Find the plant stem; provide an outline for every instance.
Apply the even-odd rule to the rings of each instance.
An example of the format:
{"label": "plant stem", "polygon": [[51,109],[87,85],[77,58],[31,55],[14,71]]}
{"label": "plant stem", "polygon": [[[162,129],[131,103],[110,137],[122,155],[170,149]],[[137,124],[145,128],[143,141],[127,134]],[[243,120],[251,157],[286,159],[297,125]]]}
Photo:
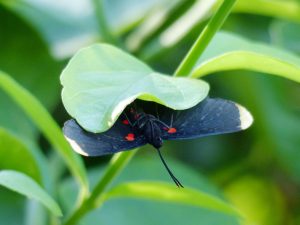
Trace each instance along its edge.
{"label": "plant stem", "polygon": [[230,13],[236,0],[224,0],[220,7],[219,7],[217,11],[212,17],[206,26],[200,34],[198,38],[179,66],[175,72],[174,76],[188,76],[192,70],[198,60],[208,45],[215,34],[220,28]]}
{"label": "plant stem", "polygon": [[119,41],[117,39],[112,33],[107,22],[107,20],[105,14],[104,4],[104,0],[92,0],[93,6],[94,4],[95,15],[96,15],[99,28],[99,32],[100,36],[104,39],[104,41],[108,42],[112,44],[119,45]]}
{"label": "plant stem", "polygon": [[113,180],[123,169],[134,155],[137,151],[137,149],[133,150],[119,153],[114,155],[110,162],[110,163],[105,171],[103,176],[99,182],[97,184],[93,190],[91,195],[86,199],[80,207],[75,210],[73,214],[71,214],[69,218],[65,221],[64,225],[73,225],[77,223],[79,219],[83,217],[85,214],[91,210],[100,206],[102,202],[101,199],[104,192],[107,187]]}
{"label": "plant stem", "polygon": [[48,112],[36,98],[29,92],[15,81],[8,75],[0,70],[0,86],[18,105],[28,116],[41,131],[52,145],[54,149],[58,151],[68,166],[72,173],[79,183],[81,188],[79,189],[81,190],[79,198],[83,199],[84,197],[88,195],[88,184],[84,166],[82,161],[80,157],[76,155],[67,142],[64,137],[62,133],[61,129],[56,123]]}

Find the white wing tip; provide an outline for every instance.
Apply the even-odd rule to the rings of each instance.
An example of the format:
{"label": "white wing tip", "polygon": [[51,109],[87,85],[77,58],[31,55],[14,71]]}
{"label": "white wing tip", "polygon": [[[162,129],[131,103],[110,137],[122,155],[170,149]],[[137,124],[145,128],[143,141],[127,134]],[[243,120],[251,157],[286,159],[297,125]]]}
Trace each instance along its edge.
{"label": "white wing tip", "polygon": [[65,136],[65,137],[73,149],[75,151],[80,154],[86,156],[90,156],[85,152],[84,152],[78,144],[73,140]]}
{"label": "white wing tip", "polygon": [[250,127],[252,124],[254,120],[252,116],[248,110],[242,106],[237,104],[237,107],[239,111],[240,116],[240,120],[241,124],[240,126],[242,130],[244,130]]}

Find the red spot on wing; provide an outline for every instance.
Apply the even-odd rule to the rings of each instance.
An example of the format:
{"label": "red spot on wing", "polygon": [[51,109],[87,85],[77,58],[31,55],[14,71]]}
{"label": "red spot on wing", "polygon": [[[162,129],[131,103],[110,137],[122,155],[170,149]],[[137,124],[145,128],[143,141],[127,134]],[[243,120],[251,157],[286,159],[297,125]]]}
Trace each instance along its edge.
{"label": "red spot on wing", "polygon": [[124,138],[128,141],[134,141],[135,139],[135,135],[132,133],[128,133],[126,137]]}
{"label": "red spot on wing", "polygon": [[123,124],[128,125],[129,123],[130,122],[126,119],[122,121]]}
{"label": "red spot on wing", "polygon": [[176,128],[172,128],[174,127],[170,128],[169,128],[167,132],[171,134],[174,133],[178,132],[177,131]]}

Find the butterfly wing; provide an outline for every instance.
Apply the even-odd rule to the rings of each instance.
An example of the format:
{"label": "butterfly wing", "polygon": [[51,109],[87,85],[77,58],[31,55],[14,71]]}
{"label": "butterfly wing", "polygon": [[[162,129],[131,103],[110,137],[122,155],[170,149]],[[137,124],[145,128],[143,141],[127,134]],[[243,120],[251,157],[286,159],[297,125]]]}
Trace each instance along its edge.
{"label": "butterfly wing", "polygon": [[230,133],[245,129],[249,127],[252,123],[253,119],[250,113],[243,107],[231,101],[220,99],[207,98],[192,108],[185,110],[180,111],[170,110],[163,116],[162,121],[168,124],[168,125],[173,121],[172,127],[174,128],[172,134],[165,130],[162,138],[166,140],[181,139],[191,139],[201,137],[226,133]]}
{"label": "butterfly wing", "polygon": [[140,135],[128,124],[123,124],[119,118],[112,127],[108,131],[101,133],[93,133],[86,131],[73,119],[66,121],[63,128],[64,135],[74,150],[80,154],[87,156],[99,156],[116,153],[117,152],[128,150],[144,145],[146,142],[144,136]]}

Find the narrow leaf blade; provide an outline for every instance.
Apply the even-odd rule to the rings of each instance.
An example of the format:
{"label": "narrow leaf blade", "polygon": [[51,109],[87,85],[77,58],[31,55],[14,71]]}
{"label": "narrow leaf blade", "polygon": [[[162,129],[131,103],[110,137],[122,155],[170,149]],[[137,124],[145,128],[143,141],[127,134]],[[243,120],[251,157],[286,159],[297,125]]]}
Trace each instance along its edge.
{"label": "narrow leaf blade", "polygon": [[266,44],[256,43],[243,38],[236,35],[224,32],[219,32],[215,37],[197,63],[190,77],[202,77],[209,74],[222,71],[243,69],[265,73],[280,76],[300,83],[300,58],[292,53],[270,46]]}
{"label": "narrow leaf blade", "polygon": [[84,166],[82,161],[80,157],[72,150],[70,146],[65,139],[62,133],[61,129],[56,123],[51,116],[38,100],[29,92],[21,86],[8,75],[0,70],[0,86],[20,107],[43,133],[49,141],[61,155],[73,174],[81,185],[81,191],[86,194],[88,191],[88,184]]}
{"label": "narrow leaf blade", "polygon": [[26,175],[19,172],[14,171],[10,170],[4,170],[0,172],[0,185],[1,185],[12,190],[28,197],[36,200],[40,202],[46,207],[56,216],[62,216],[62,212],[57,203],[53,200],[51,196],[46,193],[38,184],[29,177]]}
{"label": "narrow leaf blade", "polygon": [[241,217],[241,214],[237,210],[227,203],[213,196],[195,189],[190,188],[186,187],[182,189],[179,189],[175,186],[167,183],[159,182],[133,182],[129,183],[124,183],[117,186],[113,188],[105,194],[104,200],[108,200],[114,198],[133,198],[164,202],[171,202],[177,204],[181,204],[205,208],[223,213]]}
{"label": "narrow leaf blade", "polygon": [[37,182],[41,183],[41,171],[39,167],[38,163],[31,152],[26,145],[25,145],[16,137],[15,137],[4,129],[0,127],[0,170],[3,169],[16,170],[24,173],[33,178]]}
{"label": "narrow leaf blade", "polygon": [[244,13],[260,15],[273,17],[291,21],[300,22],[300,6],[299,1],[295,0],[288,0],[290,1],[282,0],[271,1],[269,0],[250,0],[252,1],[244,0],[239,0],[236,4],[234,9],[233,12],[238,13]]}

